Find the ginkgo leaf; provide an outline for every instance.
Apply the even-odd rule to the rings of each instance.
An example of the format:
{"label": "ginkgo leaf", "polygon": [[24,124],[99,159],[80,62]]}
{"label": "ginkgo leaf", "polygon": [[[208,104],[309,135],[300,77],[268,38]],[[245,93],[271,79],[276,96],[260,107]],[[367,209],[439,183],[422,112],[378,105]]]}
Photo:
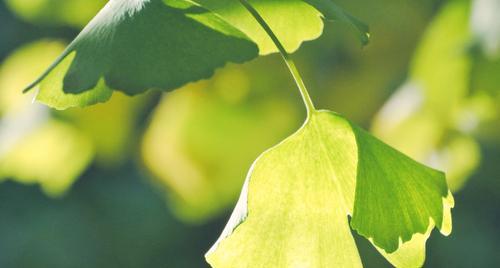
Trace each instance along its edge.
{"label": "ginkgo leaf", "polygon": [[[212,13],[198,6],[182,9],[174,8],[159,0],[111,0],[87,26],[48,70],[27,89],[31,88],[41,82],[38,99],[49,105],[63,108],[71,106],[82,106],[106,100],[109,96],[110,88],[121,90],[129,94],[138,94],[150,88],[160,88],[164,90],[174,89],[188,82],[210,77],[214,69],[223,65],[228,61],[241,62],[257,57],[257,47],[243,34]],[[79,96],[89,90],[95,92],[90,96]],[[72,98],[70,103],[66,98]]]}
{"label": "ginkgo leaf", "polygon": [[[302,0],[251,0],[250,3],[255,7],[270,26],[280,40],[287,51],[292,52],[298,49],[302,42],[318,38],[322,34],[323,28],[323,23],[320,12]],[[238,0],[192,0],[206,8],[219,15],[231,24],[243,32],[254,42],[258,45],[260,54],[263,55],[277,52],[276,46],[262,28],[252,16]]]}
{"label": "ginkgo leaf", "polygon": [[[337,20],[346,23],[352,27],[358,34],[360,40],[365,46],[369,41],[370,35],[368,26],[363,22],[345,11],[331,0],[247,0],[256,9],[273,31],[288,52],[293,52],[299,48],[303,41],[316,39],[322,34],[323,28],[323,23],[319,17],[322,17],[328,20]],[[226,0],[191,0],[219,15],[231,24],[249,36],[259,47],[260,54],[264,55],[278,51],[275,45],[259,24],[238,1]],[[178,5],[185,0],[165,0],[165,2],[175,3]]]}
{"label": "ginkgo leaf", "polygon": [[35,97],[36,100],[49,106],[55,109],[62,110],[73,107],[83,107],[108,101],[111,98],[113,91],[107,87],[102,79],[91,89],[77,94],[66,93],[63,91],[64,83],[62,78],[71,66],[72,61],[75,57],[75,53],[72,53],[62,60],[41,82]]}
{"label": "ginkgo leaf", "polygon": [[[288,52],[292,52],[298,49],[302,42],[309,40],[315,39],[322,34],[323,24],[321,17],[331,20],[338,20],[348,24],[357,32],[360,39],[363,44],[367,44],[369,40],[369,31],[368,26],[353,16],[349,14],[330,0],[249,0],[248,2],[256,9],[273,31]],[[277,48],[269,37],[258,23],[238,1],[228,0],[192,0],[198,3],[216,13],[249,36],[258,46],[261,55],[277,52]]]}
{"label": "ginkgo leaf", "polygon": [[400,237],[403,242],[409,241],[415,233],[426,233],[429,224],[435,223],[439,228],[443,227],[443,206],[442,199],[448,195],[448,189],[445,178],[444,173],[427,167],[416,162],[357,127],[353,127],[357,142],[358,151],[357,160],[356,196],[351,226],[363,236],[373,239],[374,244],[390,253],[398,250]]}
{"label": "ginkgo leaf", "polygon": [[425,245],[429,232],[435,224],[447,235],[451,230],[450,209],[453,205],[443,173],[421,165],[388,146],[336,114],[326,111],[314,112],[301,129],[283,142],[261,155],[252,166],[236,208],[220,238],[205,256],[212,267],[362,267],[361,261],[349,228],[348,216],[352,217],[351,224],[356,231],[371,240],[393,264],[404,267],[416,267],[423,262]]}
{"label": "ginkgo leaf", "polygon": [[[259,48],[262,55],[277,51],[267,34],[238,1],[200,0],[111,0],[84,29],[55,62],[34,82],[27,87],[25,91],[39,85],[38,100],[50,106],[60,109],[77,106],[85,106],[109,100],[113,90],[120,90],[130,95],[138,94],[152,88],[156,88],[168,91],[190,82],[211,77],[215,69],[229,62],[241,63],[258,56]],[[303,41],[317,38],[321,35],[323,27],[320,10],[325,18],[346,21],[364,34],[362,40],[367,41],[366,27],[356,19],[343,11],[328,0],[290,0],[284,1],[254,0],[255,4],[282,40],[286,50],[295,51]]]}

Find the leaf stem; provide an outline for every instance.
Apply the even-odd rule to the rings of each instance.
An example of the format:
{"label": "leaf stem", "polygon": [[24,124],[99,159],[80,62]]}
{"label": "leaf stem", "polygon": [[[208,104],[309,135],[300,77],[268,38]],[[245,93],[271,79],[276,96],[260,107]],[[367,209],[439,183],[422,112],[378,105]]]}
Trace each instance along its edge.
{"label": "leaf stem", "polygon": [[310,117],[316,110],[301,76],[294,62],[284,47],[279,40],[270,27],[254,7],[246,0],[239,0],[242,5],[246,8],[261,26],[265,31],[274,43],[285,62],[295,81],[300,92],[307,111],[307,116]]}

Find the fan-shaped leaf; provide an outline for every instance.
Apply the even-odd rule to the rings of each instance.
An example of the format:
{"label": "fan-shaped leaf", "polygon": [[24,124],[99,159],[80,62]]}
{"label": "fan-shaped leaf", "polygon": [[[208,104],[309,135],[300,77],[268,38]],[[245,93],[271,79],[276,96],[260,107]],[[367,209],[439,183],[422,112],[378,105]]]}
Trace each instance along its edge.
{"label": "fan-shaped leaf", "polygon": [[314,114],[299,131],[258,158],[251,169],[236,209],[219,240],[207,254],[207,260],[214,267],[361,267],[361,261],[349,229],[348,215],[352,216],[352,225],[354,229],[374,242],[388,259],[395,264],[408,267],[418,266],[423,262],[426,237],[435,224],[449,234],[451,226],[449,209],[452,205],[443,173],[428,168],[414,161],[379,141],[340,116],[327,111],[323,111]]}
{"label": "fan-shaped leaf", "polygon": [[[323,23],[321,19],[321,13],[311,6],[302,0],[250,0],[249,2],[254,6],[270,26],[273,31],[280,40],[287,51],[292,52],[298,49],[302,42],[318,38],[322,34],[323,28]],[[277,52],[276,46],[257,22],[238,0],[193,0],[219,15],[231,24],[246,34],[254,42],[259,46],[259,50],[261,55]]]}

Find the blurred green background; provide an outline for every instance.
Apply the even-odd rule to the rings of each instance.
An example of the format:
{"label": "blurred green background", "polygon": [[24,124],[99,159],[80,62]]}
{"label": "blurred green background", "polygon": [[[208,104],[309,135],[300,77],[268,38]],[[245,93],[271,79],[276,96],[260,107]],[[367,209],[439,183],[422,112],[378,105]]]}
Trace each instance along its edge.
{"label": "blurred green background", "polygon": [[[154,92],[132,98],[116,93],[110,102],[83,109],[52,110],[31,101],[32,97],[19,92],[48,65],[106,1],[102,0],[1,0],[0,8],[0,267],[208,267],[202,256],[219,235],[237,198],[248,168],[259,154],[292,133],[301,125],[305,112],[298,92],[278,55],[262,57],[243,65],[229,65],[219,71],[209,80],[190,84],[169,94]],[[426,267],[498,267],[500,261],[500,91],[500,0],[349,1],[339,0],[339,4],[370,25],[372,41],[363,49],[347,26],[336,22],[326,22],[324,36],[303,46],[294,56],[318,107],[337,111],[372,131],[375,135],[421,162],[446,171],[449,185],[455,194],[456,206],[453,210],[454,230],[450,237],[432,236],[428,243]],[[391,267],[366,241],[355,234],[365,267]]]}

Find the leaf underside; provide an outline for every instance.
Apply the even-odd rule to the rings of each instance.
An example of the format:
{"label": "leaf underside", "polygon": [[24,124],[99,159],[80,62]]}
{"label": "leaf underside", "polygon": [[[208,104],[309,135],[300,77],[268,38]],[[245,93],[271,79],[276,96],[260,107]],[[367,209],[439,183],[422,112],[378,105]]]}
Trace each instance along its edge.
{"label": "leaf underside", "polygon": [[238,204],[229,222],[218,241],[206,255],[208,262],[215,267],[362,267],[361,261],[349,228],[348,216],[352,216],[351,223],[352,228],[370,240],[393,265],[407,267],[416,267],[422,264],[425,256],[425,242],[435,224],[447,235],[451,226],[449,212],[453,199],[448,194],[444,174],[419,164],[376,139],[338,115],[327,111],[322,111],[313,115],[299,131],[275,147],[261,155],[252,166]]}

